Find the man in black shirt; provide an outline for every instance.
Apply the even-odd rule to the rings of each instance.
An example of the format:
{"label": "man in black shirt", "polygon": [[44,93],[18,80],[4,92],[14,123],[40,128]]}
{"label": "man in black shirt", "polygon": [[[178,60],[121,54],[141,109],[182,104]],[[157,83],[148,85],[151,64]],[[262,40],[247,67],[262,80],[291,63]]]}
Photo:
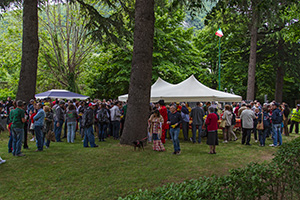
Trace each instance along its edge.
{"label": "man in black shirt", "polygon": [[181,153],[180,144],[179,145],[179,140],[180,124],[182,123],[182,119],[181,114],[177,112],[176,107],[174,105],[170,107],[170,109],[171,113],[167,123],[170,125],[170,134],[172,138],[174,147],[174,151],[173,154],[178,155]]}

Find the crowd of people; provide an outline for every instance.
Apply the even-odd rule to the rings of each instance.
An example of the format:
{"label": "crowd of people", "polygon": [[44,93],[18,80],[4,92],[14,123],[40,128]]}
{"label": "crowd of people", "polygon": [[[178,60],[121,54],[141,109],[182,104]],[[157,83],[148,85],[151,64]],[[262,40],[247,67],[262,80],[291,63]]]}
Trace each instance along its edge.
{"label": "crowd of people", "polygon": [[[265,141],[267,137],[272,137],[273,141],[272,147],[276,147],[282,145],[282,133],[287,136],[292,132],[294,127],[297,135],[300,118],[300,104],[290,112],[289,106],[285,103],[280,104],[276,102],[266,103],[262,105],[256,101],[246,104],[245,102],[228,104],[223,106],[214,102],[207,102],[205,103],[197,102],[192,109],[187,103],[181,102],[175,102],[165,105],[164,99],[155,103],[151,103],[149,109],[148,132],[148,142],[153,144],[153,151],[165,151],[164,145],[167,138],[172,140],[174,148],[173,154],[177,155],[181,153],[179,138],[180,131],[182,128],[183,140],[201,144],[201,137],[207,137],[206,143],[210,146],[209,154],[216,154],[216,147],[219,143],[218,133],[218,129],[222,129],[223,137],[223,143],[227,143],[238,139],[233,129],[238,127],[242,132],[241,144],[250,145],[251,137],[252,133],[256,142],[261,146],[265,146]],[[14,156],[21,157],[26,155],[22,153],[22,143],[24,149],[28,149],[28,132],[32,137],[31,141],[36,141],[36,152],[43,151],[44,147],[49,149],[51,141],[62,142],[62,139],[66,138],[67,143],[74,143],[77,130],[83,141],[83,147],[99,147],[95,142],[96,137],[99,142],[104,142],[109,137],[113,137],[114,140],[118,140],[122,134],[127,110],[127,104],[116,100],[94,100],[88,99],[84,101],[74,100],[47,99],[39,100],[32,99],[28,104],[22,101],[13,101],[9,96],[6,102],[0,102],[0,108],[1,120],[5,119],[10,135],[8,146],[8,152]],[[237,126],[237,119],[240,119],[241,127]],[[192,129],[192,137],[189,137],[189,130]],[[0,158],[0,163],[6,162]],[[288,124],[290,124],[290,130],[288,130]]]}

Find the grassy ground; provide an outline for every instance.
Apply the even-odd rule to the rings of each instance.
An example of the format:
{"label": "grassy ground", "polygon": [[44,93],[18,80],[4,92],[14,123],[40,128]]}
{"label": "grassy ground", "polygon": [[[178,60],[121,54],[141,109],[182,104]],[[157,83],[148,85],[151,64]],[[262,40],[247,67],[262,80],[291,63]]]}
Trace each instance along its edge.
{"label": "grassy ground", "polygon": [[[124,196],[138,189],[150,189],[155,188],[170,182],[179,182],[188,179],[195,179],[201,176],[220,175],[227,174],[229,169],[242,167],[251,162],[268,162],[277,148],[265,147],[260,147],[252,140],[252,146],[245,146],[240,144],[240,140],[226,144],[221,143],[217,148],[217,155],[212,155],[208,154],[208,146],[203,139],[202,144],[192,144],[189,142],[181,142],[182,154],[178,156],[172,155],[173,149],[171,141],[167,141],[166,146],[167,152],[153,152],[150,145],[146,146],[145,151],[133,151],[133,147],[119,145],[117,141],[109,139],[105,142],[99,143],[99,148],[83,148],[81,140],[78,136],[75,144],[59,143],[51,143],[50,149],[46,149],[42,152],[34,152],[35,148],[35,143],[29,141],[30,150],[22,150],[27,155],[24,157],[15,157],[7,153],[7,147],[8,137],[6,131],[0,135],[0,156],[8,161],[0,166],[0,199],[115,199],[120,196]],[[283,137],[284,142],[294,139],[297,135],[293,134],[289,137]],[[271,140],[267,140],[267,145],[271,143]]]}

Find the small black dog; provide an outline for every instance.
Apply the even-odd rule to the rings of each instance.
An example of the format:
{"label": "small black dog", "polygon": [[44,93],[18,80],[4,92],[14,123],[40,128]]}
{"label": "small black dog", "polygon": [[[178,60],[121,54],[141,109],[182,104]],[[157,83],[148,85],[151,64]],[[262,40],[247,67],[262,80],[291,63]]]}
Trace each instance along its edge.
{"label": "small black dog", "polygon": [[140,140],[137,140],[133,142],[134,146],[134,148],[135,152],[136,151],[137,146],[139,150],[142,148],[144,152],[144,143],[143,142],[146,138],[147,140],[147,137]]}
{"label": "small black dog", "polygon": [[141,147],[144,151],[144,146],[143,141],[137,140],[133,142],[134,146],[134,148],[135,152],[136,151],[137,146],[140,151]]}

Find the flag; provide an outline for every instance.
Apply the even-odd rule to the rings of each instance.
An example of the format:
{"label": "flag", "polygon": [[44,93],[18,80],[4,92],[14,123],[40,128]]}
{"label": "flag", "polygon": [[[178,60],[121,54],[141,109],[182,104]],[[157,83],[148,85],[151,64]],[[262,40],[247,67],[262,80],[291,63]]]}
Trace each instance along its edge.
{"label": "flag", "polygon": [[219,30],[214,34],[220,37],[224,36],[223,35],[223,33],[220,27]]}

